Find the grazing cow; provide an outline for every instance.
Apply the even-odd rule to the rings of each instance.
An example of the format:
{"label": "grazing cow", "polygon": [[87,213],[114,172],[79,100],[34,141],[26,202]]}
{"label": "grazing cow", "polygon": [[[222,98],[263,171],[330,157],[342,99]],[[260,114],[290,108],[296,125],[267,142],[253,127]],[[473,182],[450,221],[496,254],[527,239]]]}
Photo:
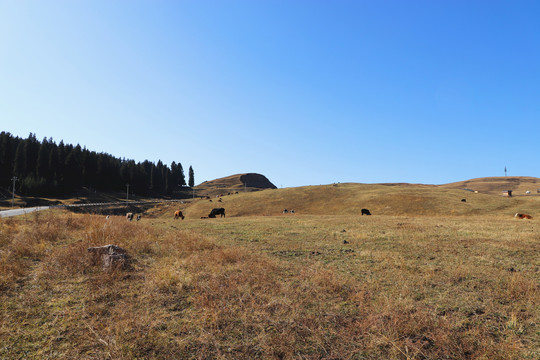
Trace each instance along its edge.
{"label": "grazing cow", "polygon": [[292,214],[296,213],[295,212],[294,208],[293,210],[290,210],[291,215]]}
{"label": "grazing cow", "polygon": [[181,218],[182,220],[184,219],[184,215],[183,215],[182,211],[178,210],[176,210],[174,214],[174,219]]}
{"label": "grazing cow", "polygon": [[107,215],[106,218],[106,220],[110,220],[110,215]]}
{"label": "grazing cow", "polygon": [[140,221],[141,219],[141,215],[139,214],[138,216],[137,214],[136,221]]}
{"label": "grazing cow", "polygon": [[532,219],[532,216],[527,214],[517,213],[513,216],[516,218],[523,219]]}
{"label": "grazing cow", "polygon": [[461,199],[461,202],[466,202],[466,199]]}
{"label": "grazing cow", "polygon": [[210,218],[215,218],[217,214],[218,215],[222,215],[219,217],[225,217],[225,209],[223,208],[214,208],[210,213],[208,216]]}
{"label": "grazing cow", "polygon": [[285,208],[283,211],[284,214],[287,214],[288,212],[287,208],[286,210]]}
{"label": "grazing cow", "polygon": [[131,212],[129,212],[126,214],[126,218],[128,221],[132,221],[134,216],[135,215]]}
{"label": "grazing cow", "polygon": [[531,194],[531,191],[526,191],[526,194],[529,195]]}
{"label": "grazing cow", "polygon": [[371,215],[370,211],[367,209],[361,209],[361,213],[362,217],[364,215]]}

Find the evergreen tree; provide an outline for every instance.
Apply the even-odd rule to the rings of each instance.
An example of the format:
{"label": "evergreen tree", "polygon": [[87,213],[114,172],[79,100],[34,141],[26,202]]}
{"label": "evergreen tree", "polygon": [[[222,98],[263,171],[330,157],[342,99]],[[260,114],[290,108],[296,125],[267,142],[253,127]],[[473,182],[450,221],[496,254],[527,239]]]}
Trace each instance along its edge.
{"label": "evergreen tree", "polygon": [[63,140],[61,140],[57,148],[57,154],[56,159],[57,157],[56,170],[57,178],[56,178],[59,185],[60,186],[62,186],[64,182],[64,172],[66,156],[66,147],[64,144]]}
{"label": "evergreen tree", "polygon": [[50,149],[49,152],[48,163],[49,161],[48,167],[50,175],[50,179],[51,185],[55,188],[59,186],[59,182],[58,161],[58,145],[57,147],[55,143]]}
{"label": "evergreen tree", "polygon": [[[60,195],[70,191],[77,190],[84,186],[105,191],[124,191],[126,183],[130,183],[130,189],[142,195],[171,195],[180,186],[185,186],[185,177],[181,163],[173,162],[170,168],[159,161],[155,164],[148,161],[137,163],[133,160],[120,159],[105,153],[96,153],[77,145],[66,144],[62,141],[57,145],[52,138],[44,138],[42,142],[37,140],[35,134],[31,133],[25,140],[14,136],[7,132],[0,132],[0,186],[7,189],[11,184],[11,177],[16,175],[19,179],[18,191],[22,194],[34,195],[55,194]],[[193,170],[190,166],[190,182],[194,182]]]}
{"label": "evergreen tree", "polygon": [[37,162],[38,154],[40,146],[39,142],[37,139],[35,134],[30,133],[28,138],[25,141],[25,149],[24,153],[26,165],[26,175],[35,177],[36,175]]}
{"label": "evergreen tree", "polygon": [[37,159],[36,174],[38,178],[49,179],[49,145],[46,137],[41,144],[38,153]]}
{"label": "evergreen tree", "polygon": [[3,131],[0,135],[0,187],[6,188],[10,185],[11,179],[13,172],[13,160],[14,154],[12,150],[12,144],[13,140],[11,134]]}
{"label": "evergreen tree", "polygon": [[186,186],[186,184],[184,172],[181,163],[178,163],[177,166],[176,171],[178,178],[177,184],[180,186]]}
{"label": "evergreen tree", "polygon": [[192,166],[190,166],[189,169],[189,175],[188,183],[189,187],[194,187],[194,182],[195,184],[194,177],[194,172]]}
{"label": "evergreen tree", "polygon": [[26,173],[26,167],[25,156],[24,151],[25,145],[23,141],[20,141],[16,149],[13,166],[13,171],[14,175],[22,179]]}

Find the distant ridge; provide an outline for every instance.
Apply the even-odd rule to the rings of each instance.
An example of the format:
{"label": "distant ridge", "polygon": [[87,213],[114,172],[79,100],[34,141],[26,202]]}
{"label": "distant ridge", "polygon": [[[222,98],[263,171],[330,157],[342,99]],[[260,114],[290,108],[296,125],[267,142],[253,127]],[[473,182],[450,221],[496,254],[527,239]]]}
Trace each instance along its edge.
{"label": "distant ridge", "polygon": [[538,188],[540,190],[540,178],[525,176],[505,176],[503,177],[486,177],[478,178],[457,182],[442,185],[438,185],[443,188],[454,189],[466,189],[489,194],[499,194],[510,189],[516,195],[524,195],[527,191],[531,191],[531,193],[536,193]]}

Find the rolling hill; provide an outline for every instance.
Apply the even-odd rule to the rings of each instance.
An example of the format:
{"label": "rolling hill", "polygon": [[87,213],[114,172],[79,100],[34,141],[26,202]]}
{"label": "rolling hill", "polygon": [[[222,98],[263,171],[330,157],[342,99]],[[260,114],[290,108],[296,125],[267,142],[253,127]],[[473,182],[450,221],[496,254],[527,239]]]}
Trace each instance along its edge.
{"label": "rolling hill", "polygon": [[525,195],[527,190],[532,192],[530,193],[537,193],[537,190],[540,189],[540,179],[535,177],[517,176],[509,177],[487,177],[479,178],[458,182],[440,185],[441,188],[456,189],[469,189],[483,193],[500,195],[504,191],[511,190],[514,196]]}
{"label": "rolling hill", "polygon": [[[182,209],[188,218],[206,217],[213,207],[226,207],[227,216],[268,216],[281,215],[284,209],[294,209],[297,214],[324,215],[341,215],[360,214],[361,208],[368,208],[375,215],[409,215],[413,216],[448,215],[460,216],[493,214],[510,216],[517,212],[525,212],[534,215],[540,213],[540,197],[535,190],[540,179],[529,177],[510,177],[506,178],[483,178],[442,185],[402,184],[367,184],[351,183],[278,189],[266,189],[255,192],[223,194],[220,201],[214,197],[210,199],[195,199],[182,205]],[[511,189],[517,193],[522,192],[524,196],[503,197],[500,189]],[[221,178],[218,183],[206,182],[206,186],[213,184],[222,186],[227,183]],[[216,189],[229,189],[233,187],[218,187],[213,189],[208,187],[207,191],[216,193]],[[238,182],[238,174],[225,180]],[[162,210],[163,214],[168,214],[174,206]],[[533,194],[525,196],[525,189],[530,190]],[[478,193],[472,192],[464,189],[478,190]]]}

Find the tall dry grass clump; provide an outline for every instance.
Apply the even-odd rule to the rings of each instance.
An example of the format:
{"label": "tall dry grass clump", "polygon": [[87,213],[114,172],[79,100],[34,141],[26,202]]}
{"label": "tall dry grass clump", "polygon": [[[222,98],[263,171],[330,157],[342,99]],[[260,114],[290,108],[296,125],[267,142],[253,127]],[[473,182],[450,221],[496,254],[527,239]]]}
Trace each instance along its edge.
{"label": "tall dry grass clump", "polygon": [[70,228],[65,226],[65,220],[51,215],[37,215],[37,212],[26,221],[11,219],[0,220],[0,279],[0,287],[5,289],[12,288],[18,280],[22,279],[32,267],[34,263],[38,261],[45,255],[47,250],[55,243],[63,238],[65,234]]}

